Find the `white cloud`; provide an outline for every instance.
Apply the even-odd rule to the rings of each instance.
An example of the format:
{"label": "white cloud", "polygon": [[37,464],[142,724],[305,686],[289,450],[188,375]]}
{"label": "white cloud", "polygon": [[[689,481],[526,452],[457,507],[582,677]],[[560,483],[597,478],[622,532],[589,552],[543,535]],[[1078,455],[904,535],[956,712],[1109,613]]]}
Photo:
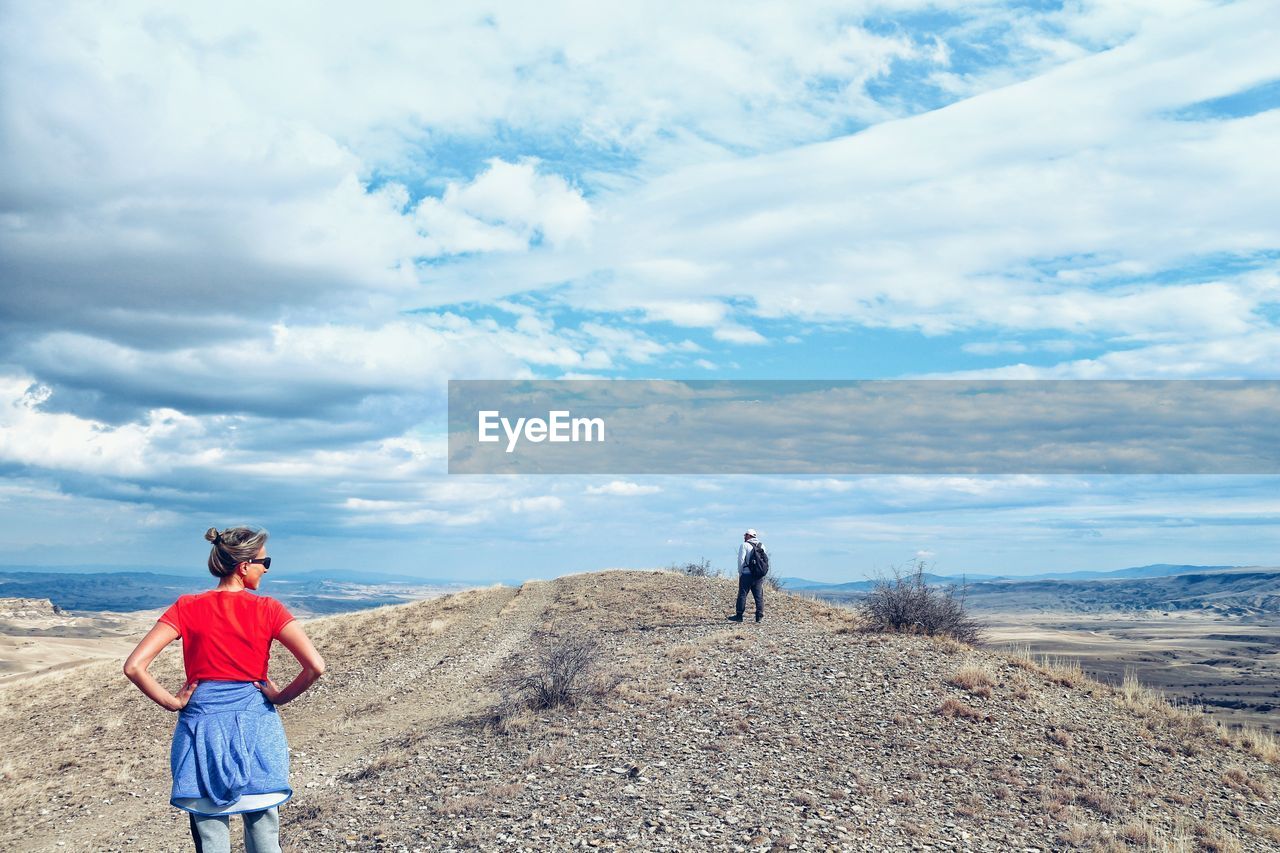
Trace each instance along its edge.
{"label": "white cloud", "polygon": [[414,209],[414,217],[420,228],[439,248],[430,254],[524,250],[535,236],[542,236],[554,247],[586,242],[590,234],[592,211],[580,191],[571,188],[560,176],[539,173],[536,158],[527,158],[516,164],[494,158],[489,160],[487,169],[468,184],[449,183],[440,199],[430,197],[422,199]]}
{"label": "white cloud", "polygon": [[40,406],[50,395],[49,389],[33,382],[29,377],[8,375],[0,378],[0,461],[18,466],[121,476],[145,474],[173,465],[181,457],[175,451],[192,454],[191,463],[216,464],[219,454],[216,448],[201,446],[204,431],[198,420],[173,409],[153,409],[139,422],[115,426],[73,415],[40,411]]}
{"label": "white cloud", "polygon": [[991,341],[989,342],[973,342],[962,345],[962,350],[967,353],[985,356],[1013,353],[1022,353],[1027,351],[1026,345],[1016,341]]}
{"label": "white cloud", "polygon": [[558,512],[564,508],[564,501],[558,497],[547,495],[522,498],[511,501],[509,507],[511,512],[516,513],[549,514]]}
{"label": "white cloud", "polygon": [[655,494],[662,491],[661,487],[654,485],[643,485],[628,481],[615,480],[603,485],[586,487],[585,493],[591,495],[631,496]]}
{"label": "white cloud", "polygon": [[767,339],[754,329],[735,324],[725,324],[716,328],[713,334],[714,339],[728,343],[754,345],[767,343]]}
{"label": "white cloud", "polygon": [[350,526],[371,525],[415,526],[426,525],[448,527],[472,526],[489,520],[490,513],[482,509],[474,509],[463,511],[417,507],[404,502],[350,498],[344,504],[344,508],[352,513],[346,523]]}

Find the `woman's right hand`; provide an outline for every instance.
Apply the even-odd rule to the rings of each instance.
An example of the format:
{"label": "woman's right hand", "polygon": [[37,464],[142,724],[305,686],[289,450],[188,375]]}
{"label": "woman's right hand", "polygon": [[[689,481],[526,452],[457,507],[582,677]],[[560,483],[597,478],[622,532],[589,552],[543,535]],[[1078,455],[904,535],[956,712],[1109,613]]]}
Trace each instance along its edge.
{"label": "woman's right hand", "polygon": [[183,710],[188,703],[198,684],[197,680],[187,683],[175,697],[175,702],[169,709],[176,712]]}

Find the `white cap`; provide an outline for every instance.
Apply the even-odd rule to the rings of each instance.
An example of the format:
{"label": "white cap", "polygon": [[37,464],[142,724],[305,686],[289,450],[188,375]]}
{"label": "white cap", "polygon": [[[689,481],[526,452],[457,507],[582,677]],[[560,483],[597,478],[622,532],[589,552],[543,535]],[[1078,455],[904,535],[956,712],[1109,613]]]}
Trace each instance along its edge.
{"label": "white cap", "polygon": [[753,538],[757,536],[757,532],[753,529],[747,529],[744,534]]}

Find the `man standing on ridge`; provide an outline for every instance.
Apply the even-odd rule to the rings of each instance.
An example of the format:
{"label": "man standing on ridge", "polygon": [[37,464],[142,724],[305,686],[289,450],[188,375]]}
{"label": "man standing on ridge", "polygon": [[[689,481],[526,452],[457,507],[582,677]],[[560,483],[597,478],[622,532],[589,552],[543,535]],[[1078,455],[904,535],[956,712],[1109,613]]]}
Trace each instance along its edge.
{"label": "man standing on ridge", "polygon": [[764,617],[764,579],[768,569],[768,557],[764,544],[758,539],[755,529],[748,529],[743,535],[743,541],[739,548],[737,561],[738,569],[738,589],[735,616],[727,617],[729,621],[743,622],[747,592],[751,592],[755,605],[755,622],[761,622]]}

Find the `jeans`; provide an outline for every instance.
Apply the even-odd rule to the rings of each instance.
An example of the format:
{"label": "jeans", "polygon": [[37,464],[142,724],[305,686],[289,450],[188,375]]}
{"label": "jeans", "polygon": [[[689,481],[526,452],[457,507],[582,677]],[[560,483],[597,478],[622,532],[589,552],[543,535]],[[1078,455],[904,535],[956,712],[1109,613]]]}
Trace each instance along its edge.
{"label": "jeans", "polygon": [[754,600],[756,619],[762,618],[764,614],[764,576],[755,576],[749,572],[739,574],[739,582],[736,603],[736,616],[741,617],[745,610],[747,593],[750,591]]}
{"label": "jeans", "polygon": [[[266,810],[243,813],[245,846],[247,853],[281,853],[279,842],[279,815],[277,806]],[[188,813],[196,853],[231,853],[230,818],[226,815],[207,816]]]}

